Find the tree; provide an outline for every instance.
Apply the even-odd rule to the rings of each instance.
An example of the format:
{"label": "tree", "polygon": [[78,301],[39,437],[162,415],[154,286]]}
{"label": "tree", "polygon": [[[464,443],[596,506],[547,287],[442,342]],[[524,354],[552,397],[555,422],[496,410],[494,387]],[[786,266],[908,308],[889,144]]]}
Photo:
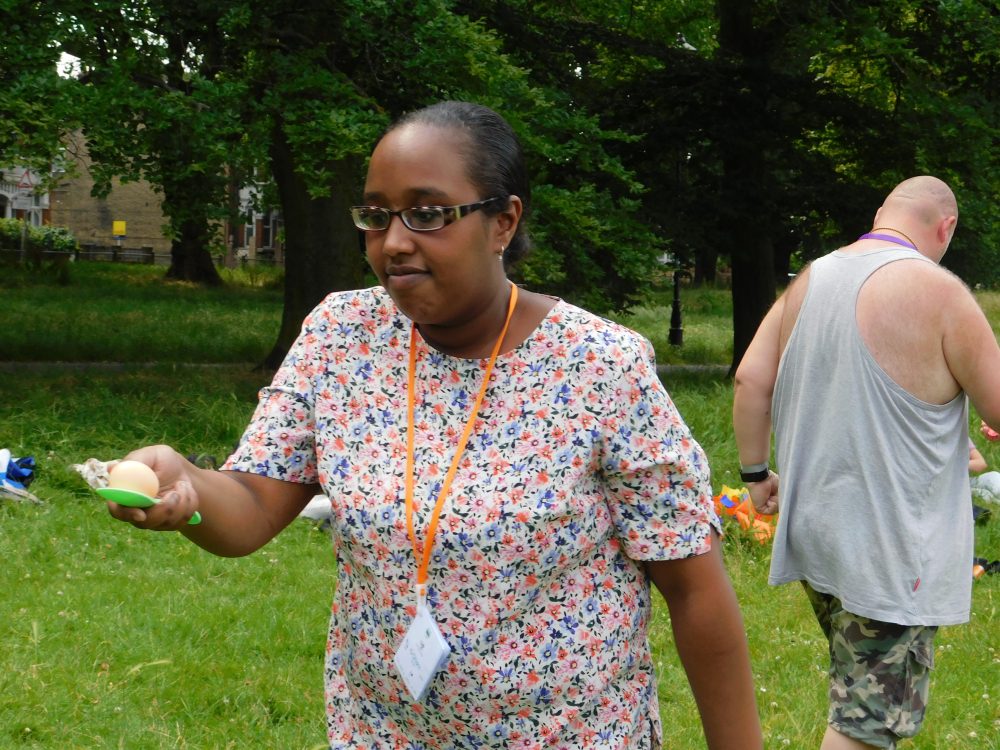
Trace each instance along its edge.
{"label": "tree", "polygon": [[67,126],[75,122],[75,112],[67,105],[67,83],[56,71],[60,52],[50,43],[55,34],[54,21],[49,14],[42,12],[33,4],[4,0],[0,4],[0,26],[3,30],[3,40],[0,44],[0,155],[3,161],[0,167],[16,165],[30,167],[44,175],[48,175],[50,165],[58,155]]}
{"label": "tree", "polygon": [[242,174],[239,147],[243,133],[239,87],[219,79],[221,52],[226,48],[218,32],[218,6],[189,0],[168,3],[103,1],[95,3],[61,3],[51,10],[60,23],[56,39],[60,47],[81,60],[77,103],[95,180],[95,195],[107,196],[116,178],[125,181],[145,179],[163,196],[163,211],[169,222],[167,230],[172,239],[171,264],[166,277],[217,285],[222,282],[210,256],[210,247],[218,244],[217,223],[224,218],[233,219],[229,196],[234,174]]}
{"label": "tree", "polygon": [[497,39],[483,26],[455,13],[450,1],[422,0],[416,2],[352,3],[306,6],[292,2],[249,2],[228,4],[223,25],[230,46],[226,58],[240,63],[226,74],[249,85],[250,116],[257,133],[269,133],[270,170],[277,184],[286,221],[286,288],[282,330],[266,364],[276,367],[298,333],[303,316],[330,291],[360,287],[365,269],[359,238],[346,210],[360,193],[363,162],[381,131],[395,118],[412,109],[449,97],[480,102],[503,112],[524,141],[536,187],[533,232],[539,249],[520,269],[520,279],[603,310],[619,305],[644,284],[659,242],[631,213],[639,204],[629,196],[642,189],[602,145],[620,134],[606,132],[557,90],[532,86],[526,72],[501,55]]}
{"label": "tree", "polygon": [[234,216],[233,194],[238,185],[273,177],[285,218],[286,292],[281,334],[266,364],[276,366],[298,332],[303,316],[329,292],[362,286],[365,270],[359,239],[346,210],[359,192],[364,158],[388,123],[408,110],[449,97],[483,102],[505,113],[524,141],[537,187],[535,233],[539,252],[520,268],[521,278],[598,309],[618,307],[643,286],[660,241],[632,216],[641,187],[603,145],[625,135],[605,131],[562,92],[532,85],[526,73],[501,54],[497,40],[484,26],[456,13],[448,0],[391,1],[373,5],[356,1],[308,5],[288,1],[226,0],[217,3],[103,0],[88,2],[41,3],[50,33],[48,48],[66,50],[80,59],[82,73],[65,101],[71,102],[87,140],[99,193],[110,191],[113,180],[147,179],[162,194],[174,241],[171,277],[217,282],[206,247],[215,237],[214,222]]}
{"label": "tree", "polygon": [[531,72],[536,84],[557,86],[600,117],[602,126],[636,136],[607,146],[648,190],[642,197],[642,215],[678,256],[696,264],[700,278],[711,277],[717,255],[728,255],[733,269],[734,371],[774,298],[776,282],[785,283],[792,254],[808,259],[856,237],[867,225],[885,193],[901,178],[929,170],[952,178],[963,204],[976,210],[959,234],[949,260],[961,268],[985,270],[992,255],[980,249],[966,253],[968,232],[993,234],[982,197],[995,194],[994,127],[996,10],[992,3],[854,2],[734,0],[636,3],[613,0],[467,2],[468,12],[498,29],[508,54]]}
{"label": "tree", "polygon": [[[943,262],[968,282],[995,285],[1000,281],[1000,229],[995,218],[995,196],[1000,186],[1000,153],[997,146],[1000,129],[1000,6],[984,0],[956,3],[894,1],[888,3],[854,2],[842,7],[833,30],[826,34],[832,42],[817,54],[814,65],[819,75],[833,80],[859,102],[883,114],[886,124],[879,153],[865,152],[863,158],[842,159],[845,175],[876,188],[883,195],[902,178],[918,174],[934,174],[946,180],[957,193],[961,216],[955,238]],[[846,133],[828,132],[825,148],[835,151]]]}

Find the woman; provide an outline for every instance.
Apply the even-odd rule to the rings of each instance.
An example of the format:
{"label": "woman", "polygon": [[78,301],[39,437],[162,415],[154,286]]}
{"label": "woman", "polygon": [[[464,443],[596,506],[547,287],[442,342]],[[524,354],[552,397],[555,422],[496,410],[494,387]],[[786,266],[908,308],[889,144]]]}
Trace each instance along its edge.
{"label": "woman", "polygon": [[[331,499],[339,576],[325,664],[330,748],[461,747],[655,748],[661,746],[656,677],[649,650],[650,580],[668,601],[676,640],[713,749],[762,747],[746,643],[737,603],[724,568],[710,496],[707,462],[656,376],[649,346],[639,335],[556,299],[514,288],[504,272],[529,250],[522,219],[530,211],[530,187],[519,141],[505,120],[486,107],[447,101],[411,114],[389,129],[373,151],[365,187],[364,204],[351,210],[381,287],[331,295],[306,319],[301,335],[267,389],[238,449],[219,473],[196,469],[167,446],[144,448],[128,456],[151,465],[160,478],[163,503],[145,510],[110,505],[112,516],[144,529],[180,530],[202,548],[224,557],[251,554],[292,521],[320,486]],[[450,652],[402,680],[397,658],[420,656],[411,646],[437,648],[434,630]],[[203,523],[185,525],[197,509]]]}

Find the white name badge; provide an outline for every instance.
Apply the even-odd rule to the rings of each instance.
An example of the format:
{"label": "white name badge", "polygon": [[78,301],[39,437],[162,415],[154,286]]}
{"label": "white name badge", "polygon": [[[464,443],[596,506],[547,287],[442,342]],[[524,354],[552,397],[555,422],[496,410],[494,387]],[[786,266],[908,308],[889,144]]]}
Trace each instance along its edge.
{"label": "white name badge", "polygon": [[394,657],[394,662],[413,700],[419,703],[436,674],[447,662],[450,652],[450,647],[442,635],[428,609],[421,606],[405,635],[403,640]]}

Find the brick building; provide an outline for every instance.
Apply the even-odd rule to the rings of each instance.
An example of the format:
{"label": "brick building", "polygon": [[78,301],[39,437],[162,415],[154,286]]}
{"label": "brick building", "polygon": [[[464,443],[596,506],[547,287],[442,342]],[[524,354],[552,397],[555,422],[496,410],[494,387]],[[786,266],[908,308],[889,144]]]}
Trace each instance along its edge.
{"label": "brick building", "polygon": [[53,225],[67,227],[74,235],[81,246],[91,245],[110,246],[118,244],[113,238],[113,221],[126,221],[126,238],[121,241],[121,247],[130,249],[151,248],[158,254],[169,254],[171,243],[163,235],[162,226],[167,223],[161,209],[162,199],[147,182],[117,183],[106,199],[92,198],[91,191],[95,183],[90,174],[90,162],[82,136],[77,133],[71,136],[67,152],[73,154],[79,176],[64,176],[50,194],[50,221]]}
{"label": "brick building", "polygon": [[[64,158],[75,160],[78,176],[71,176],[57,166],[53,171],[59,182],[48,194],[35,195],[33,189],[18,186],[27,170],[16,166],[9,166],[0,171],[0,217],[21,219],[27,214],[29,222],[34,225],[50,224],[69,228],[83,249],[89,246],[110,247],[119,245],[113,234],[113,222],[126,221],[126,236],[121,242],[121,249],[152,249],[158,263],[168,264],[171,242],[163,236],[163,227],[169,222],[162,212],[162,199],[146,181],[116,184],[106,199],[95,198],[90,194],[95,182],[90,172],[90,161],[83,136],[75,132],[69,137]],[[239,194],[240,208],[244,220],[232,226],[223,221],[218,228],[222,242],[228,249],[227,260],[230,266],[241,260],[283,264],[282,244],[279,238],[282,225],[280,210],[254,211],[254,188],[243,188]],[[15,201],[20,203],[29,197],[34,207],[26,211],[14,208]],[[29,182],[38,185],[39,175],[29,171]]]}

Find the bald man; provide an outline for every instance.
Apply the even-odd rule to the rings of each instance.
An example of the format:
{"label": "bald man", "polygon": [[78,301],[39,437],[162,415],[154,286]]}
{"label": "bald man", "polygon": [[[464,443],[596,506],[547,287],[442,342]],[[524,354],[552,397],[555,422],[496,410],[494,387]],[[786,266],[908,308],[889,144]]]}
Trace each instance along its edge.
{"label": "bald man", "polygon": [[[873,229],[854,243],[816,261],[797,278],[766,315],[736,374],[734,424],[743,478],[758,512],[772,514],[780,508],[769,581],[773,586],[800,580],[830,644],[830,709],[822,749],[894,748],[899,739],[914,736],[921,727],[928,696],[928,670],[933,668],[933,638],[939,626],[968,622],[971,602],[973,535],[968,477],[968,399],[991,427],[1000,427],[1000,350],[985,317],[964,283],[938,265],[954,233],[959,211],[953,193],[943,181],[923,175],[898,184],[876,214]],[[772,425],[780,480],[768,466]]]}

